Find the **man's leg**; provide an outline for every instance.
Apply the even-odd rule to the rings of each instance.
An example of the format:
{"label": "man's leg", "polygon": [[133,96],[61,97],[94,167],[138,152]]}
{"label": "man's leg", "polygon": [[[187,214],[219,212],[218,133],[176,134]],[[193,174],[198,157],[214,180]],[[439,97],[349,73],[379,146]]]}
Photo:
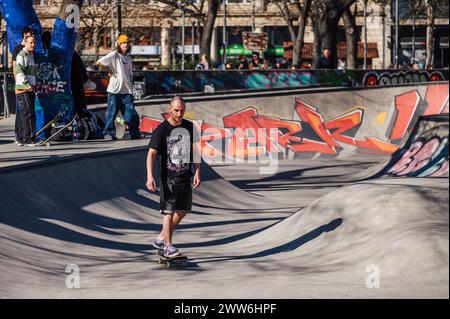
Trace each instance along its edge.
{"label": "man's leg", "polygon": [[176,212],[173,214],[165,214],[163,218],[163,229],[159,236],[159,238],[163,238],[167,246],[168,245],[172,245],[172,241],[173,233],[176,227],[186,215],[186,213],[182,212]]}
{"label": "man's leg", "polygon": [[16,94],[15,98],[16,104],[16,110],[15,127],[15,133],[16,141],[20,140],[18,138],[19,135],[18,133],[19,127],[19,104],[18,99]]}
{"label": "man's leg", "polygon": [[16,123],[17,141],[21,144],[25,143],[24,142],[26,132],[25,132],[24,128],[27,124],[26,115],[26,102],[25,93],[21,93],[16,95],[17,104]]}
{"label": "man's leg", "polygon": [[124,115],[123,113],[124,121],[129,124],[128,125],[131,138],[139,138],[139,116],[135,109],[134,104],[134,99],[132,94],[126,94],[122,96],[122,102],[124,106]]}
{"label": "man's leg", "polygon": [[173,226],[173,214],[164,214],[163,217],[163,228],[161,233],[159,237],[163,239],[164,240],[166,245],[171,245],[172,243],[172,232],[171,230]]}
{"label": "man's leg", "polygon": [[105,115],[105,127],[103,133],[104,135],[108,135],[112,137],[113,139],[115,136],[115,127],[114,122],[117,115],[117,96],[116,94],[108,93],[108,97],[107,108]]}
{"label": "man's leg", "polygon": [[28,113],[29,127],[30,131],[29,134],[29,139],[30,143],[34,142],[32,139],[34,136],[36,132],[36,124],[35,103],[35,93],[33,92],[28,92],[27,95]]}

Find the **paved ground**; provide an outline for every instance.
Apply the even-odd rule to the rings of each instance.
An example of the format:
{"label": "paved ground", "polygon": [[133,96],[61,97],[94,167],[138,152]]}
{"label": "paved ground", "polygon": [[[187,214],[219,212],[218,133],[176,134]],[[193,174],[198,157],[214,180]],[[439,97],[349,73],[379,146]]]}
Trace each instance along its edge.
{"label": "paved ground", "polygon": [[[449,292],[449,188],[448,177],[428,178],[376,176],[389,163],[390,156],[356,155],[338,158],[321,157],[280,160],[277,172],[269,175],[261,175],[257,164],[231,164],[202,165],[203,185],[194,193],[194,211],[179,228],[174,239],[176,244],[190,259],[189,267],[182,270],[168,270],[157,263],[156,252],[150,245],[152,239],[160,230],[161,217],[158,211],[159,196],[145,191],[145,161],[147,140],[110,142],[98,141],[59,144],[49,148],[25,149],[12,144],[12,120],[0,120],[0,298],[9,298],[272,298],[449,298]],[[66,285],[70,274],[69,265],[76,265],[80,271],[80,289],[68,289]]]}
{"label": "paved ground", "polygon": [[[121,297],[148,298],[380,298],[428,297],[448,298],[448,179],[385,179],[350,183],[351,178],[342,179],[343,175],[351,177],[377,162],[372,159],[305,163],[289,161],[280,163],[280,171],[274,175],[261,178],[256,167],[242,166],[218,166],[213,168],[231,181],[227,181],[205,164],[203,173],[205,181],[195,195],[195,211],[180,228],[175,238],[178,247],[191,258],[192,266],[185,270],[168,271],[156,263],[155,250],[148,245],[159,230],[158,197],[145,191],[145,149],[133,149],[109,154],[83,157],[68,161],[56,161],[49,165],[3,170],[0,181],[2,209],[0,217],[0,274],[0,293],[1,297],[74,298]],[[66,266],[77,264],[81,272],[81,289],[66,289]],[[380,273],[380,289],[368,289],[365,284],[371,265],[378,265]]]}

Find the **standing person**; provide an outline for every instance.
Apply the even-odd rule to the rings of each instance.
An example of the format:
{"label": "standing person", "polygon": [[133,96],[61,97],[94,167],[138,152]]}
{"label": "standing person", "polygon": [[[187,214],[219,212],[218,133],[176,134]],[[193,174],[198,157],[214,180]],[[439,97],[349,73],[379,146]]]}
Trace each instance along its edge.
{"label": "standing person", "polygon": [[209,70],[209,64],[205,54],[204,53],[201,57],[201,61],[196,65],[195,69],[198,70]]}
{"label": "standing person", "polygon": [[209,70],[209,64],[205,54],[204,53],[201,57],[201,61],[200,63],[202,66],[202,70]]}
{"label": "standing person", "polygon": [[84,113],[87,109],[87,104],[85,94],[84,85],[88,79],[88,75],[87,71],[79,54],[74,50],[71,67],[71,87],[74,106],[74,111],[80,115]]}
{"label": "standing person", "polygon": [[157,155],[159,155],[160,204],[160,210],[163,215],[163,228],[161,232],[153,241],[153,246],[158,249],[164,249],[164,257],[173,257],[180,254],[178,249],[173,246],[172,237],[176,227],[191,209],[192,203],[192,186],[194,189],[200,186],[200,163],[194,163],[195,171],[192,185],[191,186],[192,168],[196,139],[194,140],[193,123],[183,119],[185,113],[186,107],[184,100],[180,96],[175,96],[171,101],[168,110],[170,117],[159,125],[153,133],[149,146],[149,150],[147,158],[147,181],[146,186],[153,193],[156,189],[156,185],[153,173],[153,164]]}
{"label": "standing person", "polygon": [[24,40],[24,48],[19,53],[16,58],[15,73],[15,91],[18,103],[17,126],[17,141],[19,145],[33,146],[33,137],[35,133],[36,122],[35,117],[35,103],[36,68],[34,58],[35,40],[34,36],[27,36]]}
{"label": "standing person", "polygon": [[322,52],[322,56],[319,58],[319,62],[317,68],[318,69],[333,69],[331,61],[331,56],[332,54],[329,48],[324,48]]}
{"label": "standing person", "polygon": [[253,53],[252,58],[252,60],[249,66],[249,69],[252,70],[256,70],[260,69],[261,65],[262,65],[260,57],[258,53]]}
{"label": "standing person", "polygon": [[[16,63],[17,55],[23,50],[24,46],[24,39],[29,36],[33,36],[34,32],[32,28],[30,27],[25,27],[22,31],[22,43],[19,44],[14,48],[12,56],[12,63],[14,78],[16,73],[15,67],[16,69]],[[18,122],[19,117],[18,116],[18,101],[16,96],[16,110],[15,129],[16,143],[20,143],[19,142],[17,138]]]}
{"label": "standing person", "polygon": [[118,112],[121,108],[117,107],[119,103],[123,105],[124,109],[123,116],[125,122],[129,129],[131,139],[140,139],[139,126],[139,117],[135,109],[133,100],[132,65],[132,61],[130,55],[131,47],[129,39],[127,35],[122,34],[117,38],[117,49],[97,61],[96,64],[99,68],[108,72],[110,76],[110,81],[107,89],[108,97],[107,108],[105,116],[106,123],[104,130],[104,138],[110,140],[115,140],[115,127],[114,123]]}
{"label": "standing person", "polygon": [[269,58],[264,58],[263,63],[260,68],[260,69],[265,70],[271,70],[272,68]]}
{"label": "standing person", "polygon": [[240,55],[239,57],[239,61],[238,64],[239,62],[238,69],[241,70],[247,70],[249,69],[249,65],[247,61],[247,60],[244,55]]}

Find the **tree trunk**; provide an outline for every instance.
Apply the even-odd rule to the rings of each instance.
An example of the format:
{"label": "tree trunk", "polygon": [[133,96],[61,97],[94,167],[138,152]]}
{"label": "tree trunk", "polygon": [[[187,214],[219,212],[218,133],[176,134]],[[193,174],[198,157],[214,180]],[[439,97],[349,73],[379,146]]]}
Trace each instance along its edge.
{"label": "tree trunk", "polygon": [[425,62],[426,67],[434,65],[433,64],[434,40],[434,9],[432,4],[430,0],[426,1],[427,9],[427,19],[426,40],[426,64]]}
{"label": "tree trunk", "polygon": [[100,45],[98,40],[99,38],[100,32],[100,28],[98,27],[94,27],[93,34],[94,52],[95,61],[98,61],[99,57],[99,49]]}
{"label": "tree trunk", "polygon": [[201,19],[197,19],[196,22],[195,37],[196,35],[197,43],[198,43],[200,52],[199,59],[200,61],[202,52],[201,45],[202,33],[203,27]]}
{"label": "tree trunk", "polygon": [[200,44],[200,55],[205,54],[208,60],[210,60],[210,45],[214,26],[220,4],[220,0],[208,0],[208,9],[207,14],[206,21],[203,28],[202,33]]}
{"label": "tree trunk", "polygon": [[342,16],[342,14],[357,0],[316,0],[315,9],[315,20],[314,24],[315,44],[315,51],[313,64],[316,68],[323,48],[327,48],[332,52],[331,61],[332,68],[336,68],[337,62],[337,37],[338,23]]}
{"label": "tree trunk", "polygon": [[321,42],[319,36],[319,32],[318,27],[316,22],[314,22],[314,26],[313,31],[314,35],[313,50],[313,59],[312,64],[313,68],[317,68],[319,60],[319,58],[321,54]]}
{"label": "tree trunk", "polygon": [[336,68],[337,62],[337,29],[339,20],[341,15],[337,9],[335,2],[330,0],[317,0],[316,14],[315,19],[315,40],[319,46],[316,47],[317,51],[315,54],[314,65],[316,68],[323,49],[328,48],[332,54],[330,59],[332,68]]}
{"label": "tree trunk", "polygon": [[302,53],[304,45],[304,40],[306,27],[306,23],[308,18],[308,12],[310,11],[312,0],[305,0],[304,4],[302,8],[302,12],[300,13],[300,17],[298,21],[299,25],[298,28],[298,32],[296,40],[294,43],[294,52],[293,59],[295,59],[297,53],[297,59],[295,63],[293,60],[293,64],[301,64],[302,62]]}
{"label": "tree trunk", "polygon": [[356,69],[357,55],[357,40],[356,23],[355,18],[352,14],[349,8],[343,13],[343,19],[345,28],[346,38],[346,51],[347,55],[346,68],[349,69]]}
{"label": "tree trunk", "polygon": [[300,41],[294,40],[293,43],[293,56],[292,65],[296,65],[301,63],[301,56]]}

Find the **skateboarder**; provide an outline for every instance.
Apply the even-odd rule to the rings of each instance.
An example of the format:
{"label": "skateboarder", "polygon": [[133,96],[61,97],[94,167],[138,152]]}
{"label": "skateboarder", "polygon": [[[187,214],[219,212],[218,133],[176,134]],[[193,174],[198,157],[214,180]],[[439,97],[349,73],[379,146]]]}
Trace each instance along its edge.
{"label": "skateboarder", "polygon": [[[183,119],[186,108],[184,100],[180,97],[176,95],[172,100],[169,106],[168,111],[170,117],[159,125],[153,133],[149,146],[149,150],[147,158],[147,188],[153,193],[156,189],[156,185],[153,173],[153,164],[157,155],[159,155],[160,204],[160,210],[163,215],[163,228],[161,233],[154,239],[153,244],[155,248],[164,250],[164,256],[170,258],[180,254],[177,248],[174,247],[172,241],[173,232],[176,227],[191,209],[192,203],[192,189],[200,186],[200,160],[195,160],[195,173],[192,174],[192,167],[193,159],[197,159],[193,152],[197,152],[196,143],[196,139],[194,134],[193,123]],[[193,184],[191,186],[191,179],[193,174]]]}

